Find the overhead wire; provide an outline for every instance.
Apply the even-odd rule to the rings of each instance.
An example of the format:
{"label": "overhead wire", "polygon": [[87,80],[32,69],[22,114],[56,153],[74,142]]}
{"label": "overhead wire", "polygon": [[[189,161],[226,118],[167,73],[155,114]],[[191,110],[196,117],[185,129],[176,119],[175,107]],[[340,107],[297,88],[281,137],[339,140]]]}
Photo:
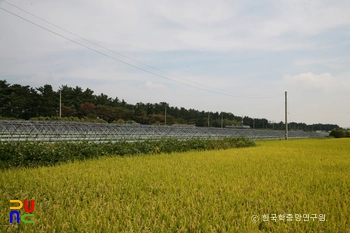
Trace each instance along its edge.
{"label": "overhead wire", "polygon": [[[170,76],[198,85],[208,88],[217,90],[225,92],[231,94],[231,92],[225,90],[212,87],[196,82],[182,78],[178,76],[169,73],[161,70],[152,66],[146,65],[148,64],[143,63],[131,58],[124,55],[108,48],[97,43],[87,39],[61,27],[46,20],[38,16],[19,7],[13,4],[8,2],[5,0],[2,1],[22,11],[36,18],[41,20],[46,23],[50,25],[60,29],[66,32],[94,45],[104,49],[110,52],[120,56],[134,62],[147,67],[163,73]],[[258,97],[269,97],[280,96],[280,94],[259,95],[253,95],[249,94],[237,93],[237,95],[240,95],[245,96],[243,95]]]}
{"label": "overhead wire", "polygon": [[[47,28],[34,22],[15,13],[1,7],[2,10],[34,25],[49,32],[72,42],[78,45],[86,48],[90,50],[117,61],[132,67],[148,73],[167,80],[200,90],[222,95],[241,98],[272,98],[280,95],[279,94],[271,95],[251,95],[243,96],[244,94],[227,94],[215,91],[210,90],[195,86],[175,80],[156,73],[150,71],[129,63],[109,55],[91,47],[76,41],[65,36],[61,34]],[[64,31],[79,38],[106,50],[135,62],[164,73],[183,80],[189,82],[196,83],[170,74],[148,65],[142,63],[109,49],[94,42],[86,39],[52,23],[39,17],[12,4],[4,0],[2,1],[6,3],[15,7],[16,8],[21,10],[43,21]],[[201,84],[195,83],[208,88],[217,89]],[[225,90],[220,90],[223,91]]]}

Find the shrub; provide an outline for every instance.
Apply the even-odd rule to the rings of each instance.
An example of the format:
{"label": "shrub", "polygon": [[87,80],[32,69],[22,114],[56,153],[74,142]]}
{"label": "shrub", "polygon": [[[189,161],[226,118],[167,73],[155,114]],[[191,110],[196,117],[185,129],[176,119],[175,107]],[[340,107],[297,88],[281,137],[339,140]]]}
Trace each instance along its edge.
{"label": "shrub", "polygon": [[8,142],[0,143],[0,169],[15,167],[25,167],[48,166],[52,166],[59,163],[77,160],[81,160],[115,155],[119,156],[130,155],[151,154],[181,152],[196,150],[205,150],[222,149],[255,146],[254,141],[242,137],[237,138],[209,139],[190,138],[192,139],[182,140],[174,138],[170,138],[157,140],[150,140],[131,142],[122,141],[116,142],[95,143],[85,142],[58,142],[54,143],[40,142]]}
{"label": "shrub", "polygon": [[350,130],[348,130],[337,128],[338,129],[334,129],[331,131],[329,136],[331,136],[337,138],[350,137]]}

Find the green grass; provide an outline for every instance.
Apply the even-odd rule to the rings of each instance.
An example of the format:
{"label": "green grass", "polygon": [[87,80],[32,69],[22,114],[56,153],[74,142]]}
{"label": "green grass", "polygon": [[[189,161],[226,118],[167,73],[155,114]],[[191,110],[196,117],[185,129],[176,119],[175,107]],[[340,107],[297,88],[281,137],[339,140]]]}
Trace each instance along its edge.
{"label": "green grass", "polygon": [[[45,167],[26,169],[12,169],[0,171],[0,231],[9,232],[19,231],[24,232],[333,232],[350,232],[350,139],[305,139],[299,140],[258,142],[256,147],[210,151],[104,158],[65,164],[54,167]],[[35,224],[9,224],[9,199],[35,199]],[[291,221],[263,222],[262,214],[326,214],[326,221]],[[258,215],[259,219],[257,223],[251,221],[252,215]]]}

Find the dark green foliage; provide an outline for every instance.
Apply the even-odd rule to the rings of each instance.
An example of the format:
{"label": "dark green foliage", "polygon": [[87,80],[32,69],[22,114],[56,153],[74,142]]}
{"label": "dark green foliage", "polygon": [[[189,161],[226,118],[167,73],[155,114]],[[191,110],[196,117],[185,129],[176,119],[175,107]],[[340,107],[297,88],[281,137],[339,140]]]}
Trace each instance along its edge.
{"label": "dark green foliage", "polygon": [[[88,122],[103,123],[107,123],[106,121],[102,119],[92,118],[84,117],[80,118],[71,116],[69,117],[44,117],[40,116],[42,117],[35,117],[30,119],[30,120],[35,121],[61,121],[78,122]],[[2,119],[5,120],[15,120],[13,119]],[[1,121],[1,116],[0,119]]]}
{"label": "dark green foliage", "polygon": [[32,142],[20,142],[0,143],[0,168],[23,167],[50,166],[61,163],[70,161],[81,160],[96,158],[103,156],[111,156],[115,155],[119,156],[163,153],[182,152],[193,150],[205,150],[222,149],[255,146],[255,142],[246,138],[241,137],[237,138],[211,139],[202,139],[194,138],[186,140],[181,140],[173,138],[156,140],[150,140],[131,142],[122,141],[118,142],[91,143],[87,142],[58,142],[54,143]]}
{"label": "dark green foliage", "polygon": [[334,138],[339,138],[350,137],[350,130],[340,129],[341,128],[337,128],[335,129],[334,129],[331,131],[329,136],[336,137]]}

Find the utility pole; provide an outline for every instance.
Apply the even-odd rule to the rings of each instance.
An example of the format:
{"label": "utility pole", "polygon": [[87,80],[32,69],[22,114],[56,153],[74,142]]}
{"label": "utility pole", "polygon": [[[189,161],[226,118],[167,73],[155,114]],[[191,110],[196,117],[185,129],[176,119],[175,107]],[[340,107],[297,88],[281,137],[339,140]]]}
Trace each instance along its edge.
{"label": "utility pole", "polygon": [[61,112],[62,114],[61,105],[61,88],[60,91],[60,97],[59,110],[59,116],[61,119]]}
{"label": "utility pole", "polygon": [[285,140],[288,140],[288,128],[287,113],[287,91],[285,91]]}

